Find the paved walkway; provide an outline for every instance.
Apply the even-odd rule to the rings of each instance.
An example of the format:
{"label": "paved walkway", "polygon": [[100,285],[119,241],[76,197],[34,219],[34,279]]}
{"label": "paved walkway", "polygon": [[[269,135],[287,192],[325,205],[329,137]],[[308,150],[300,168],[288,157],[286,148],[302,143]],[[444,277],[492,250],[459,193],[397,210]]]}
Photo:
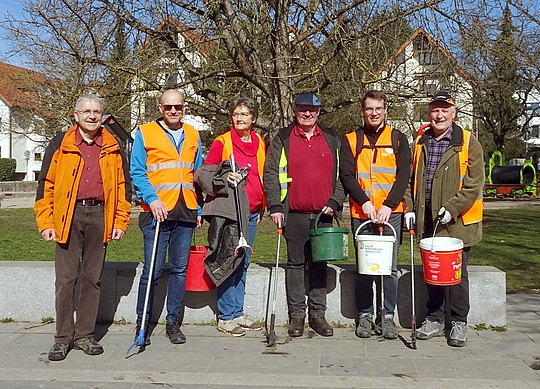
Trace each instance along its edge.
{"label": "paved walkway", "polygon": [[411,330],[400,329],[400,340],[380,340],[375,337],[364,340],[356,338],[352,328],[336,328],[334,338],[323,338],[308,329],[302,338],[291,339],[282,326],[277,329],[277,346],[266,348],[264,333],[256,332],[241,338],[233,338],[218,332],[214,326],[184,326],[183,330],[189,340],[183,345],[171,345],[164,335],[164,326],[158,325],[151,338],[153,343],[144,351],[126,358],[126,352],[134,337],[134,325],[100,326],[98,332],[106,352],[99,356],[86,356],[80,351],[71,351],[65,361],[49,362],[46,354],[53,341],[54,324],[24,323],[0,324],[0,388],[89,388],[110,389],[167,387],[192,389],[213,388],[368,388],[540,388],[540,295],[507,295],[508,330],[504,332],[469,330],[467,346],[463,348],[449,348],[443,338],[417,342],[417,351],[407,347]]}

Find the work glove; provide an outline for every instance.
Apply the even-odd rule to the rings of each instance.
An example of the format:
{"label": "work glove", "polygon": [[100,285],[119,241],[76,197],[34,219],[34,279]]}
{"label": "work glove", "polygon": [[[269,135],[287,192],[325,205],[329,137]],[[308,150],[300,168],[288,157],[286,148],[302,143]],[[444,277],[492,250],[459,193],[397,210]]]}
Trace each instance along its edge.
{"label": "work glove", "polygon": [[438,212],[437,220],[438,219],[443,224],[445,224],[451,221],[452,219],[452,217],[450,213],[443,207],[441,207],[441,208]]}
{"label": "work glove", "polygon": [[413,212],[406,212],[404,216],[405,220],[405,224],[407,229],[409,230],[413,230],[414,229],[415,221],[415,213]]}

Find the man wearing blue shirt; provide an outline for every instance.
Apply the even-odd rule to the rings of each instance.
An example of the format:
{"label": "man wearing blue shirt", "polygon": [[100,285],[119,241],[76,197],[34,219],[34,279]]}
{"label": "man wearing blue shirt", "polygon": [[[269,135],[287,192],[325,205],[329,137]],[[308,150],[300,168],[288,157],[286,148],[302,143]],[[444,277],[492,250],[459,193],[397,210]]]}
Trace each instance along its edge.
{"label": "man wearing blue shirt", "polygon": [[[144,239],[144,267],[139,283],[137,307],[137,322],[136,337],[139,332],[143,316],[146,315],[145,323],[149,322],[158,281],[161,274],[167,251],[169,252],[169,274],[167,296],[166,334],[172,343],[177,344],[185,343],[186,338],[180,329],[181,312],[185,293],[186,274],[193,229],[201,225],[193,177],[194,172],[202,163],[201,143],[197,129],[181,121],[185,110],[184,96],[179,92],[171,89],[164,92],[160,99],[158,107],[162,116],[154,121],[140,126],[133,144],[131,160],[131,174],[137,195],[141,200],[141,211],[139,223]],[[160,222],[160,228],[147,312],[143,312],[145,296],[147,288],[155,233],[155,222]],[[147,330],[145,344],[150,344]]]}

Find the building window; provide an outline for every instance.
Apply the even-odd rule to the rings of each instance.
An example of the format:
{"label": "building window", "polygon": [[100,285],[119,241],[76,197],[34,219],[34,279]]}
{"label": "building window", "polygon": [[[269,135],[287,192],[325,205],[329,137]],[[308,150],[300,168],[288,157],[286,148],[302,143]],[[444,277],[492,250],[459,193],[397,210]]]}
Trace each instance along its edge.
{"label": "building window", "polygon": [[42,161],[42,153],[36,153],[38,152],[34,153],[34,160],[37,161]]}
{"label": "building window", "polygon": [[438,52],[428,41],[423,39],[416,44],[416,49],[418,56],[418,60],[420,65],[433,65],[438,63]]}

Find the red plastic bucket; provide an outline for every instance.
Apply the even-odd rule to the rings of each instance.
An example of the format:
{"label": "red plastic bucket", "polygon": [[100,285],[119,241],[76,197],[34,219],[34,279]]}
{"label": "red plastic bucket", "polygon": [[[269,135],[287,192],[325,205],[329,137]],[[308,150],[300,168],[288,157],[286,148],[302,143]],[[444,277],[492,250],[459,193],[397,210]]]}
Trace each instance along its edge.
{"label": "red plastic bucket", "polygon": [[424,276],[425,282],[429,284],[446,286],[459,284],[461,280],[462,260],[462,253],[463,243],[460,239],[448,237],[433,237],[420,240],[420,245]]}
{"label": "red plastic bucket", "polygon": [[208,291],[215,288],[215,284],[208,275],[204,267],[204,259],[209,248],[205,246],[191,246],[187,270],[186,283],[186,290],[191,291]]}

